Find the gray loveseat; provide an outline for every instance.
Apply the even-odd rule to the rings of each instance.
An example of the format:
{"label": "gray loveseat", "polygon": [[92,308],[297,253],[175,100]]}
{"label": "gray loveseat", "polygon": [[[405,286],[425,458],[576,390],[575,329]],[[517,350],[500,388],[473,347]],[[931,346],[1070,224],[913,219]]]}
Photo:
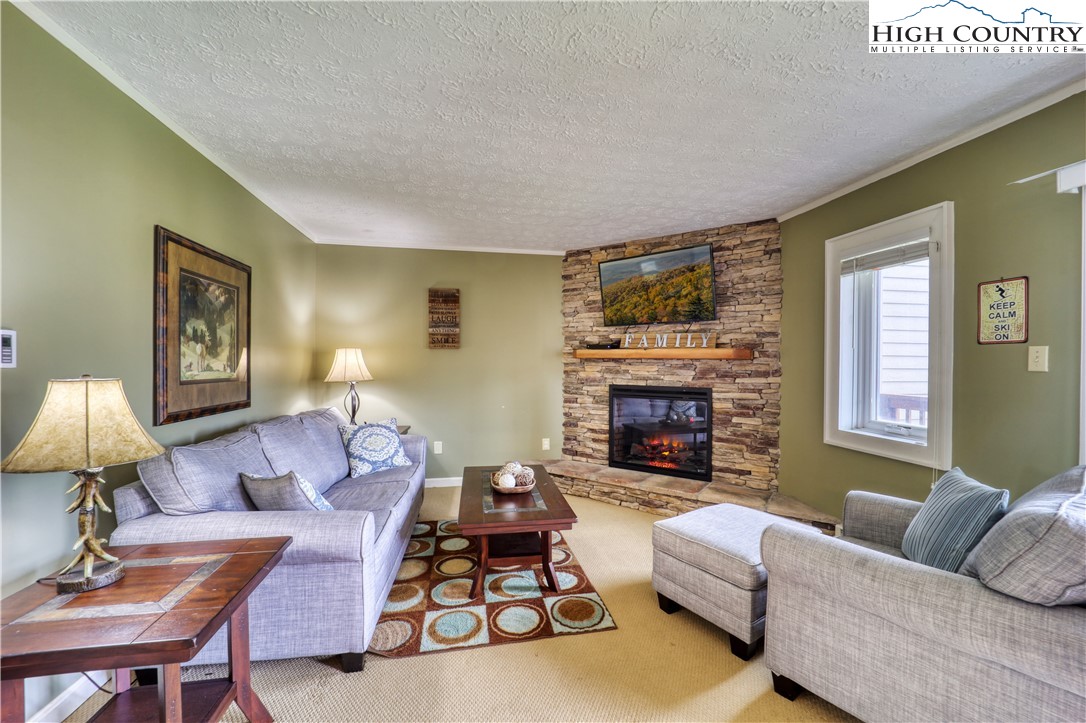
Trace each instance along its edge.
{"label": "gray loveseat", "polygon": [[1052,479],[1016,501],[974,549],[957,575],[903,559],[901,544],[906,529],[922,504],[867,492],[850,492],[845,502],[842,539],[805,534],[782,525],[771,526],[762,537],[762,559],[768,573],[765,658],[778,692],[792,699],[804,688],[864,720],[929,721],[1086,721],[1086,571],[1086,467],[1077,467]]}
{"label": "gray loveseat", "polygon": [[[114,496],[118,525],[109,544],[123,545],[267,536],[290,536],[294,539],[281,561],[249,599],[251,651],[253,660],[342,654],[343,668],[347,673],[363,669],[364,656],[416,522],[424,494],[426,437],[411,435],[400,437],[411,464],[352,479],[338,426],[347,422],[336,408],[327,408],[268,420],[199,444],[168,448],[164,454],[138,464],[141,480],[117,489]],[[292,471],[308,480],[334,506],[334,511],[257,511],[242,486],[240,472],[271,477]],[[227,661],[225,628],[209,642],[194,663],[214,663]]]}

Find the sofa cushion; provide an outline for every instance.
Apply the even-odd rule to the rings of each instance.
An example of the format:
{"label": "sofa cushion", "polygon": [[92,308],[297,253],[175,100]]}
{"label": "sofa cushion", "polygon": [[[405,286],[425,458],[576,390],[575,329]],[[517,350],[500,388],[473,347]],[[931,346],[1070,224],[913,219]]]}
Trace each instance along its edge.
{"label": "sofa cushion", "polygon": [[1048,606],[1086,603],[1086,466],[1078,466],[1052,478],[1020,498],[980,542],[967,558],[960,572],[977,578],[989,588],[1025,601]]}
{"label": "sofa cushion", "polygon": [[1009,492],[992,488],[966,476],[958,467],[943,475],[933,488],[920,510],[907,527],[902,542],[902,551],[908,560],[956,573],[971,550],[1006,511]]}
{"label": "sofa cushion", "polygon": [[411,465],[412,461],[406,456],[401,439],[396,427],[396,420],[393,418],[377,423],[358,425],[340,425],[339,429],[349,462],[351,477],[358,477],[391,468]]}
{"label": "sofa cushion", "polygon": [[137,462],[137,470],[141,480],[154,501],[161,511],[169,515],[187,515],[204,511],[192,499],[177,478],[171,458],[171,451],[168,447],[164,454]]}
{"label": "sofa cushion", "polygon": [[334,484],[349,475],[349,464],[338,426],[347,422],[346,418],[335,408],[330,407],[304,412],[298,415],[312,443],[311,454],[314,466],[309,471],[307,478],[319,492],[324,492]]}
{"label": "sofa cushion", "polygon": [[292,471],[277,477],[262,477],[241,473],[242,485],[259,511],[333,511],[333,507],[307,480]]}
{"label": "sofa cushion", "polygon": [[335,447],[330,458],[325,445],[317,445],[313,435],[306,429],[304,420],[301,414],[280,418],[251,426],[252,430],[258,435],[262,448],[276,475],[284,475],[292,471],[313,484],[317,491],[323,492],[347,474],[346,454],[336,432]]}
{"label": "sofa cushion", "polygon": [[[403,478],[380,481],[372,481],[368,478],[364,480],[346,480],[333,487],[326,496],[329,502],[337,509],[356,510],[379,510],[392,508],[399,504],[410,488],[410,483]],[[383,471],[375,474],[385,474]]]}
{"label": "sofa cushion", "polygon": [[238,511],[256,509],[243,488],[240,478],[241,473],[270,477],[276,475],[263,452],[258,436],[253,431],[245,431],[228,435],[210,441],[223,444],[206,443],[173,449],[170,454],[180,487],[198,512],[217,510],[222,511]]}

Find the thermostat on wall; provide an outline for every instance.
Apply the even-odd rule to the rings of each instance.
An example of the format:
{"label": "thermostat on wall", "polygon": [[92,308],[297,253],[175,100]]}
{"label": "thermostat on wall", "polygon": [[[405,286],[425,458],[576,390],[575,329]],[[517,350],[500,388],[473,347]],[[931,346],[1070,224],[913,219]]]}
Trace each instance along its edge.
{"label": "thermostat on wall", "polygon": [[16,332],[12,330],[0,330],[0,368],[16,368]]}

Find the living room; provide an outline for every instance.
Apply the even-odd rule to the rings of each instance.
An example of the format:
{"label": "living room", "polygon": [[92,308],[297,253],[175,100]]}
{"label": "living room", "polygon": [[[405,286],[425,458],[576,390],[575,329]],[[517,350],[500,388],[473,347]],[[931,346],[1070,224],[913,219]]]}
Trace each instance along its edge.
{"label": "living room", "polygon": [[[847,493],[858,489],[920,502],[950,466],[1015,498],[1083,460],[1082,197],[1060,192],[1054,171],[1086,159],[1086,77],[1078,54],[995,61],[991,58],[882,57],[875,69],[896,80],[895,68],[907,67],[908,87],[872,82],[873,89],[931,99],[923,132],[881,138],[882,159],[835,167],[835,182],[815,178],[803,155],[792,158],[787,178],[762,173],[704,193],[720,212],[675,198],[668,182],[689,190],[683,167],[646,167],[622,192],[642,197],[594,216],[540,180],[588,172],[575,158],[608,133],[552,157],[520,156],[498,121],[479,120],[479,134],[503,141],[488,158],[468,158],[450,147],[451,169],[433,167],[434,183],[463,186],[445,198],[418,171],[381,175],[381,165],[409,155],[422,136],[380,137],[365,168],[382,186],[354,196],[350,180],[335,187],[340,197],[317,198],[305,175],[328,170],[366,144],[314,149],[291,133],[268,134],[267,144],[286,151],[265,157],[259,147],[224,155],[234,132],[215,118],[234,110],[210,103],[175,118],[156,114],[137,86],[173,57],[166,27],[113,33],[117,46],[157,44],[142,77],[118,59],[117,70],[77,41],[87,20],[43,6],[2,3],[3,329],[18,332],[17,363],[0,377],[0,441],[6,457],[33,424],[49,379],[119,377],[136,418],[160,446],[188,445],[281,415],[342,405],[344,386],[323,381],[339,348],[361,348],[373,380],[358,384],[361,420],[395,419],[426,439],[427,505],[449,502],[465,468],[520,459],[608,466],[595,435],[607,424],[607,385],[648,384],[672,374],[679,385],[735,387],[713,393],[732,424],[758,423],[758,443],[714,445],[716,497],[677,497],[679,505],[757,498],[767,510],[804,510],[810,521],[839,521]],[[949,465],[917,464],[826,443],[824,433],[826,241],[944,202],[954,203],[952,453]],[[694,670],[675,668],[643,690],[620,689],[653,719],[845,719],[843,711],[808,697],[777,702],[763,662],[720,661],[718,677],[750,688],[720,690],[708,661],[727,656],[727,637],[710,624],[658,611],[645,564],[656,514],[602,502],[569,496],[581,519],[569,541],[614,615],[618,631],[580,636],[578,655],[604,656],[608,638],[638,627],[691,645]],[[251,267],[250,400],[243,409],[162,425],[154,424],[154,227],[164,227]],[[591,360],[574,355],[589,345],[621,340],[624,328],[599,324],[599,288],[592,286],[600,260],[710,243],[717,266],[715,320],[691,328],[717,334],[717,347],[751,350],[753,360]],[[3,595],[8,596],[67,563],[75,533],[66,472],[2,476]],[[978,283],[1029,277],[1028,342],[978,345]],[[262,95],[225,34],[204,36],[221,76],[191,76],[192,87],[231,91],[249,124],[275,126],[288,114]],[[838,125],[846,95],[836,95],[821,110],[785,125],[819,163],[825,148],[880,137],[883,126]],[[427,291],[434,288],[460,289],[460,347],[427,347]],[[393,676],[439,679],[449,697],[465,663],[447,653],[371,663],[358,682],[399,665]],[[529,672],[546,650],[533,642],[502,646],[501,665],[524,664],[510,672],[525,699],[542,695]],[[803,24],[852,29],[860,44],[848,52],[867,55],[865,31],[845,9],[801,2]],[[81,679],[68,675],[27,679],[27,716],[47,710]],[[362,136],[415,113],[410,90],[393,85],[379,114],[356,118]],[[450,700],[439,707],[381,709],[390,720],[487,718]],[[741,128],[720,128],[721,144],[700,151],[724,167],[733,151],[757,172]],[[608,544],[628,524],[630,554],[644,565],[600,561],[589,548]],[[794,96],[762,104],[757,81],[734,86],[737,102],[757,104],[769,125]],[[637,708],[557,708],[556,719],[625,719]],[[139,477],[134,463],[106,469],[104,499]],[[774,185],[791,200],[764,212],[747,191]],[[269,679],[288,690],[291,671],[256,662],[254,688]],[[538,205],[519,207],[503,195],[503,184],[542,195]],[[486,708],[491,719],[540,719],[539,707],[522,714],[495,704]],[[1028,372],[1027,345],[1046,348],[1047,373]],[[593,675],[591,662],[564,659],[570,679]],[[558,217],[574,235],[554,241],[545,213]],[[757,2],[742,12],[751,23],[780,8]],[[683,118],[667,144],[680,145],[698,122]],[[490,233],[473,241],[460,232],[480,219]],[[302,696],[336,683],[313,661],[317,683]],[[525,42],[541,39],[525,25],[506,31]],[[761,81],[793,92],[784,71]],[[686,329],[686,324],[630,329],[638,334]],[[740,260],[744,252],[768,265],[753,273]],[[495,649],[462,653],[480,667]],[[107,538],[116,520],[102,512],[98,531]],[[589,532],[588,507],[609,524]],[[548,102],[519,87],[544,117]],[[489,108],[482,100],[467,98],[460,110]],[[462,189],[475,216],[452,201]],[[310,207],[340,212],[325,223]],[[743,702],[714,710],[718,695]],[[604,188],[599,197],[620,204],[619,193]],[[781,160],[774,148],[762,147],[767,163]],[[804,183],[827,190],[796,196]],[[604,23],[591,41],[607,45]],[[339,233],[345,218],[357,237]],[[359,708],[356,719],[381,717]],[[949,88],[926,95],[923,85]]]}

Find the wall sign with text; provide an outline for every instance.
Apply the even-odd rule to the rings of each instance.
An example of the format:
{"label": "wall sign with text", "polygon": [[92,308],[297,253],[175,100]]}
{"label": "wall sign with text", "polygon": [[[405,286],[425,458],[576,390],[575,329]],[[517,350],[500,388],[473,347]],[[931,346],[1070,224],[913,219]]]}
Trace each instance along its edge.
{"label": "wall sign with text", "polygon": [[978,283],[978,344],[996,344],[1023,343],[1028,340],[1028,276]]}
{"label": "wall sign with text", "polygon": [[458,349],[460,345],[460,289],[442,288],[429,288],[428,293],[428,310],[429,314],[428,333],[429,349]]}

